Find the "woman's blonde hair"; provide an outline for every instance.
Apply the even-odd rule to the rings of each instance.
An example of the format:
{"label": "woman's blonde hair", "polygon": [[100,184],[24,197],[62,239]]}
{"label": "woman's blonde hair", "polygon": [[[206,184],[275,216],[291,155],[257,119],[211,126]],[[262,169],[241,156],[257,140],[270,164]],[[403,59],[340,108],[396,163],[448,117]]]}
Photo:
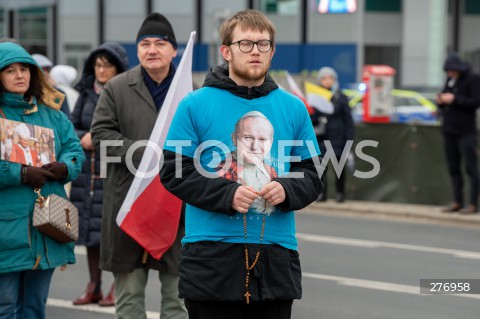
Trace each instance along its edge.
{"label": "woman's blonde hair", "polygon": [[222,45],[230,45],[232,42],[233,32],[238,24],[242,30],[250,29],[254,31],[262,32],[266,31],[269,33],[271,42],[273,47],[275,43],[275,35],[276,31],[275,27],[271,21],[261,12],[256,10],[249,9],[238,12],[233,16],[224,22],[221,27],[219,33]]}

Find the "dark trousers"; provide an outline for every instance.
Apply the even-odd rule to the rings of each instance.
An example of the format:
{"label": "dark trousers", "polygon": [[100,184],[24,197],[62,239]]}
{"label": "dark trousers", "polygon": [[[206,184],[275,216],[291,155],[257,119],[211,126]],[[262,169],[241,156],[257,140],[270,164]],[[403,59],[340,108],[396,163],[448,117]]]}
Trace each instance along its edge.
{"label": "dark trousers", "polygon": [[[339,194],[339,193],[344,194],[345,192],[345,176],[346,166],[343,167],[340,173],[340,175],[337,175],[337,174],[331,163],[330,164],[330,168],[329,166],[328,171],[332,171],[335,177],[336,185],[336,193]],[[317,139],[320,149],[322,155],[326,154],[327,150],[325,144],[322,139]],[[327,178],[325,175],[324,184],[324,191],[322,192],[324,196],[324,198],[327,198]],[[335,151],[335,156],[337,160],[337,162],[340,162],[340,159],[342,155],[342,153],[337,151],[336,153]]]}
{"label": "dark trousers", "polygon": [[470,204],[477,206],[479,191],[479,174],[476,151],[477,145],[477,138],[475,133],[464,135],[458,135],[444,134],[444,142],[448,168],[452,183],[454,201],[462,205],[464,204],[463,189],[463,180],[461,167],[462,157],[464,162],[467,174],[470,180]]}
{"label": "dark trousers", "polygon": [[[344,194],[345,192],[345,172],[346,168],[343,169],[338,177],[333,167],[332,167],[328,169],[334,174],[336,183],[336,193],[339,194],[339,193]],[[325,178],[324,185],[324,189],[323,193],[326,194],[327,194],[327,178]],[[336,159],[339,160],[339,158]]]}
{"label": "dark trousers", "polygon": [[219,302],[197,301],[185,299],[185,305],[188,311],[189,319],[271,319],[290,319],[293,300],[281,301],[267,301],[260,302],[250,301],[249,305],[245,301],[227,302]]}
{"label": "dark trousers", "polygon": [[[337,175],[336,171],[332,168],[336,181],[336,190],[337,194],[339,193],[344,194],[345,192],[345,176],[346,166],[344,166],[339,176]],[[339,162],[342,154],[336,154],[337,161]]]}

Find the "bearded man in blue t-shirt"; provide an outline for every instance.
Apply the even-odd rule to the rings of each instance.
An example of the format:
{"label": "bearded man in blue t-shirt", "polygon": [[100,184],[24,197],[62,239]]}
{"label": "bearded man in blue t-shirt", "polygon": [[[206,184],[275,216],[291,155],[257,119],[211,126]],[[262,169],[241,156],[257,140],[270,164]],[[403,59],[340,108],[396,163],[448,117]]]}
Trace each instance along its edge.
{"label": "bearded man in blue t-shirt", "polygon": [[275,28],[265,15],[255,10],[246,10],[237,13],[223,24],[220,30],[222,44],[220,51],[227,65],[215,67],[207,76],[203,87],[184,98],[178,107],[164,146],[164,163],[161,173],[161,181],[169,191],[186,202],[186,234],[182,241],[179,291],[185,302],[190,319],[259,318],[290,319],[293,300],[301,298],[301,270],[295,235],[294,210],[303,208],[315,200],[321,191],[319,149],[308,113],[301,100],[278,87],[268,73],[275,50]]}

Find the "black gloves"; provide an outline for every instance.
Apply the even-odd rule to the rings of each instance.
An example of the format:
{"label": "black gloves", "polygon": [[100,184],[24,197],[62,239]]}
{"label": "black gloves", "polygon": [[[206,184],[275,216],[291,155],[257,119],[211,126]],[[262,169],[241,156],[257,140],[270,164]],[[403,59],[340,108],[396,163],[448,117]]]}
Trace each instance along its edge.
{"label": "black gloves", "polygon": [[41,188],[48,180],[52,180],[56,177],[54,174],[40,167],[26,166],[22,166],[21,173],[21,182],[34,188]]}
{"label": "black gloves", "polygon": [[66,179],[68,176],[68,170],[65,164],[60,162],[53,162],[40,167],[26,166],[22,166],[21,171],[21,183],[28,185],[34,188],[40,188],[48,181],[60,181]]}
{"label": "black gloves", "polygon": [[68,176],[68,170],[66,166],[63,162],[53,162],[42,166],[42,168],[53,174],[54,174],[54,176],[53,180],[58,181],[65,180]]}

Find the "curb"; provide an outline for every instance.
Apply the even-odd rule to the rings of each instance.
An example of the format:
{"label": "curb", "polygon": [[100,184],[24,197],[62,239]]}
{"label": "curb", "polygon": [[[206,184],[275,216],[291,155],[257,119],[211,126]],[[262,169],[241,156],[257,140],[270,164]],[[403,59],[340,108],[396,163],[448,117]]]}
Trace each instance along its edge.
{"label": "curb", "polygon": [[328,212],[377,216],[392,218],[436,222],[442,223],[476,227],[480,227],[480,214],[468,215],[463,215],[456,213],[441,213],[442,206],[436,206],[394,203],[367,202],[359,201],[347,201],[343,203],[338,203],[332,200],[324,202],[314,202],[302,210],[304,212],[329,213]]}

